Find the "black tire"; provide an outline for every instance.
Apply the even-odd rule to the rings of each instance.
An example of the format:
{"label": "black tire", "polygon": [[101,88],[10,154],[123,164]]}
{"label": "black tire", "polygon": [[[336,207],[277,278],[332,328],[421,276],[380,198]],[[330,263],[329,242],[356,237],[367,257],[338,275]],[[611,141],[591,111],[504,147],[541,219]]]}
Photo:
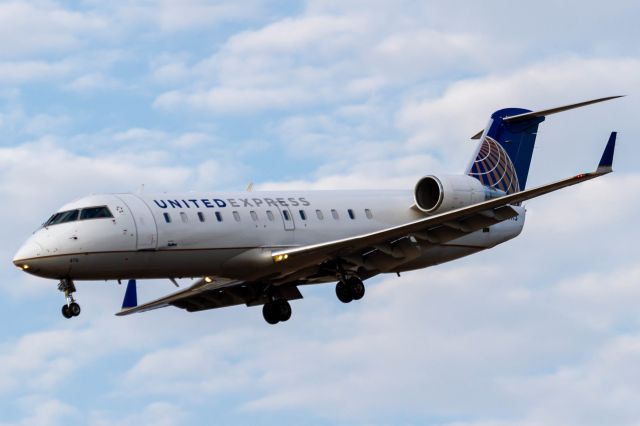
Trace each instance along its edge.
{"label": "black tire", "polygon": [[77,303],[74,302],[69,305],[69,312],[72,316],[76,317],[80,315],[81,311],[80,305]]}
{"label": "black tire", "polygon": [[263,309],[262,310],[265,321],[270,324],[273,325],[277,324],[280,320],[278,317],[277,312],[274,308],[274,304],[270,302],[263,305]]}
{"label": "black tire", "polygon": [[365,293],[365,288],[364,284],[360,278],[356,277],[351,277],[347,283],[349,288],[350,294],[353,300],[361,300]]}
{"label": "black tire", "polygon": [[65,304],[66,305],[63,305],[61,310],[64,317],[68,319],[72,318],[73,315],[71,313],[69,309],[69,306]]}
{"label": "black tire", "polygon": [[288,301],[283,299],[273,302],[275,309],[274,309],[277,313],[279,320],[283,322],[289,320],[292,314],[292,310],[290,305]]}
{"label": "black tire", "polygon": [[353,299],[349,287],[345,282],[341,281],[336,284],[336,289],[335,289],[337,297],[342,303],[350,303]]}

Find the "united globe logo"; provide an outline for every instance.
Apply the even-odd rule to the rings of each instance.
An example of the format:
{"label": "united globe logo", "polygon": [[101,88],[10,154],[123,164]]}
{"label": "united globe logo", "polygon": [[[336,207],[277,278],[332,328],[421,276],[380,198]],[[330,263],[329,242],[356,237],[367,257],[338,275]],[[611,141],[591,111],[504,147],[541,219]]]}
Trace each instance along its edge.
{"label": "united globe logo", "polygon": [[484,185],[500,190],[508,194],[518,192],[520,187],[514,165],[505,150],[497,141],[490,137],[485,136],[477,156],[469,172],[469,176],[475,177]]}

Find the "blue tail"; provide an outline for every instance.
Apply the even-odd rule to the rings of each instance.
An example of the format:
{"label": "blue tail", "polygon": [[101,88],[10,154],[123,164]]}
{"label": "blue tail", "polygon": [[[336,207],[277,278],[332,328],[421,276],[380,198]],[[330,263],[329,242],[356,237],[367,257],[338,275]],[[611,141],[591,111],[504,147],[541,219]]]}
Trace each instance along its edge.
{"label": "blue tail", "polygon": [[544,121],[546,116],[560,112],[620,97],[621,96],[611,96],[545,110],[533,112],[529,110],[518,108],[509,108],[498,110],[492,114],[486,129],[472,138],[481,140],[471,163],[466,170],[466,174],[476,178],[485,186],[499,190],[509,194],[521,191],[525,189],[539,124]]}
{"label": "blue tail", "polygon": [[513,121],[505,121],[505,118],[524,115],[532,111],[516,108],[508,108],[494,112],[486,129],[483,134],[472,163],[465,173],[476,178],[486,186],[497,189],[509,194],[523,190],[525,187],[531,162],[538,126],[546,118],[535,116],[521,120]]}

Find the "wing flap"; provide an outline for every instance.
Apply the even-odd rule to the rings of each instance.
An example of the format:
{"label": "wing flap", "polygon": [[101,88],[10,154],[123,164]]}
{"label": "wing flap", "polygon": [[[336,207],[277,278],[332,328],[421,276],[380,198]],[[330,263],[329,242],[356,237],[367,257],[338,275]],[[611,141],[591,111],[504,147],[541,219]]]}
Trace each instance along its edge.
{"label": "wing flap", "polygon": [[[244,304],[248,306],[262,305],[268,300],[263,292],[258,291],[255,283],[221,278],[212,281],[202,278],[190,287],[135,307],[125,308],[115,314],[119,316],[123,316],[170,306],[174,306],[191,312],[232,306]],[[273,290],[273,294],[288,300],[300,299],[304,297],[295,285],[279,286]]]}

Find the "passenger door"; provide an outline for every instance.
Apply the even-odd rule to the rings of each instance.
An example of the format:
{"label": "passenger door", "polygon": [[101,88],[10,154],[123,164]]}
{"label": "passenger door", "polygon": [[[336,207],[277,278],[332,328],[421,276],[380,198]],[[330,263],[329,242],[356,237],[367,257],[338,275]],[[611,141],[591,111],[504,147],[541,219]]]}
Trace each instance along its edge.
{"label": "passenger door", "polygon": [[134,220],[137,233],[137,240],[136,244],[137,250],[155,250],[157,247],[157,225],[150,208],[141,198],[134,194],[118,194],[117,196],[126,204]]}

